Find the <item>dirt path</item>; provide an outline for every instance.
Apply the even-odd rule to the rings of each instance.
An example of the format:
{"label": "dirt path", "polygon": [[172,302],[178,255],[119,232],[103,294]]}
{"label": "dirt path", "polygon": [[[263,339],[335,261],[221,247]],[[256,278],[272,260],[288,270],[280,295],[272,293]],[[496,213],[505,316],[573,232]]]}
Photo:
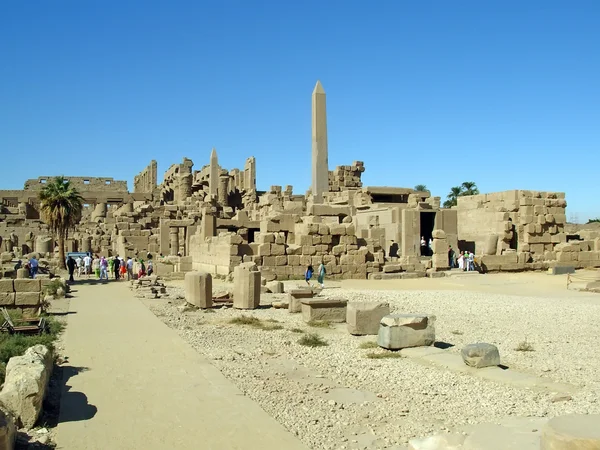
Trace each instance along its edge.
{"label": "dirt path", "polygon": [[245,396],[213,366],[158,319],[138,300],[132,296],[124,283],[111,282],[104,285],[74,285],[67,328],[64,338],[64,353],[69,362],[63,366],[65,375],[60,414],[55,440],[59,449],[163,449],[167,448],[190,449],[202,448],[219,449],[306,449],[301,443],[255,403]]}

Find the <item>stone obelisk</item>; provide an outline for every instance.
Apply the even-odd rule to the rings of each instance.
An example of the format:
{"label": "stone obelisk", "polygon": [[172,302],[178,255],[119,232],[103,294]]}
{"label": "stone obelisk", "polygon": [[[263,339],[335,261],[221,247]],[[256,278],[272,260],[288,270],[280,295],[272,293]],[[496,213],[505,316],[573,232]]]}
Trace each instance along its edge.
{"label": "stone obelisk", "polygon": [[319,80],[317,82],[312,94],[312,191],[314,203],[322,203],[323,199],[323,193],[329,192],[328,150],[326,110],[326,94]]}
{"label": "stone obelisk", "polygon": [[213,148],[211,154],[210,158],[209,175],[209,194],[216,196],[218,195],[219,179],[219,175],[220,169],[219,169],[217,153],[215,148]]}

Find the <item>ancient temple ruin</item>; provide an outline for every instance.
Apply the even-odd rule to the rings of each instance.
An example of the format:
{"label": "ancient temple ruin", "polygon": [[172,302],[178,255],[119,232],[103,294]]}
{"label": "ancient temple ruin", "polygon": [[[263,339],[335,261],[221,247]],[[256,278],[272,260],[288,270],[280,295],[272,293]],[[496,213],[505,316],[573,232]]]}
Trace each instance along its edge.
{"label": "ancient temple ruin", "polygon": [[[158,271],[185,272],[197,269],[225,277],[242,262],[253,262],[260,266],[264,277],[275,279],[301,278],[307,265],[325,264],[330,278],[400,278],[408,274],[422,275],[448,269],[448,249],[473,251],[481,271],[543,269],[563,263],[578,267],[600,267],[600,235],[570,236],[565,232],[565,193],[517,190],[459,198],[457,206],[449,209],[440,207],[440,198],[408,188],[363,185],[361,176],[367,168],[361,160],[329,170],[325,90],[318,81],[312,95],[312,188],[307,194],[294,194],[292,186],[273,186],[267,191],[257,191],[257,160],[250,156],[239,170],[220,167],[217,149],[205,152],[207,164],[199,167],[188,157],[168,168],[159,184],[157,162],[153,161],[134,178],[133,192],[129,192],[125,181],[93,177],[68,177],[85,199],[83,219],[67,240],[67,251],[80,251],[109,256],[144,255],[148,252],[160,258]],[[7,262],[33,251],[51,259],[56,255],[56,242],[40,218],[38,194],[50,176],[25,181],[24,190],[0,190],[0,229],[2,260]],[[429,255],[422,254],[421,239],[432,243]]]}

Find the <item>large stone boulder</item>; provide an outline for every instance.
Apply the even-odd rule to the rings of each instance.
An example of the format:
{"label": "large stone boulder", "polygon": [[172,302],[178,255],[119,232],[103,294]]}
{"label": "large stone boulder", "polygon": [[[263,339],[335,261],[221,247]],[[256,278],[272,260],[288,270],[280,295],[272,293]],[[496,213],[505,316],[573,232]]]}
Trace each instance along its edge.
{"label": "large stone boulder", "polygon": [[430,316],[422,314],[393,314],[385,316],[381,320],[378,335],[377,342],[379,346],[391,350],[399,350],[405,348],[423,346],[431,346],[435,341],[435,316]]}
{"label": "large stone boulder", "polygon": [[187,272],[184,279],[185,291],[185,296],[186,302],[194,305],[200,308],[212,308],[212,278],[211,274],[203,272]]}
{"label": "large stone boulder", "polygon": [[234,282],[233,305],[235,309],[255,309],[259,307],[261,290],[261,273],[255,263],[243,263],[234,268]]}
{"label": "large stone boulder", "polygon": [[389,303],[383,302],[349,302],[347,306],[347,313],[346,320],[349,333],[353,335],[377,335],[379,330],[380,323],[382,318],[390,313]]}
{"label": "large stone boulder", "polygon": [[500,357],[498,348],[494,345],[486,343],[476,343],[474,344],[470,344],[464,347],[461,352],[461,355],[466,365],[477,368],[481,368],[493,366],[498,366],[500,363]]}
{"label": "large stone boulder", "polygon": [[0,395],[0,403],[15,419],[18,428],[31,429],[37,420],[42,408],[42,404],[52,369],[53,364],[51,351],[42,344],[28,348],[24,355],[11,358],[7,365],[5,382]]}
{"label": "large stone boulder", "polygon": [[572,414],[553,418],[546,424],[542,431],[540,450],[595,450],[600,449],[600,415],[578,415]]}

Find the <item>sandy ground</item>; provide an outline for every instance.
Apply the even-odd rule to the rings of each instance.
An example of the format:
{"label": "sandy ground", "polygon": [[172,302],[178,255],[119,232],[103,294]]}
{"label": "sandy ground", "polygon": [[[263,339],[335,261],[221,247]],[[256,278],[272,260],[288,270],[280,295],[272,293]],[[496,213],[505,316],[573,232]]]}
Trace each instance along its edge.
{"label": "sandy ground", "polygon": [[[573,395],[560,402],[556,392],[483,380],[474,376],[424,364],[412,358],[368,359],[367,353],[380,350],[363,350],[358,345],[375,337],[350,337],[343,324],[327,329],[310,328],[297,316],[283,310],[263,309],[242,313],[262,319],[278,321],[278,329],[268,331],[229,323],[229,319],[243,315],[238,311],[223,307],[211,313],[196,311],[180,312],[178,300],[146,300],[153,312],[175,330],[199,352],[211,359],[213,364],[245,393],[311,448],[348,449],[404,448],[410,438],[484,422],[497,422],[516,417],[549,417],[569,413],[599,413],[600,382],[597,376],[600,370],[600,352],[596,351],[592,341],[600,334],[600,295],[567,290],[567,276],[552,276],[543,273],[472,275],[435,279],[329,282],[322,294],[357,301],[388,301],[394,312],[424,312],[437,315],[436,332],[437,340],[451,346],[446,352],[456,355],[465,343],[490,342],[499,347],[503,364],[513,371],[568,384],[574,387]],[[297,344],[300,335],[315,331],[329,343],[327,347],[309,348]],[[531,352],[516,351],[517,346],[526,340],[533,348]],[[268,304],[282,295],[264,295],[260,303]],[[182,283],[174,282],[170,291],[180,296]],[[214,291],[228,286],[216,280]],[[598,275],[592,271],[579,273],[589,277]],[[286,282],[287,288],[301,282]]]}

